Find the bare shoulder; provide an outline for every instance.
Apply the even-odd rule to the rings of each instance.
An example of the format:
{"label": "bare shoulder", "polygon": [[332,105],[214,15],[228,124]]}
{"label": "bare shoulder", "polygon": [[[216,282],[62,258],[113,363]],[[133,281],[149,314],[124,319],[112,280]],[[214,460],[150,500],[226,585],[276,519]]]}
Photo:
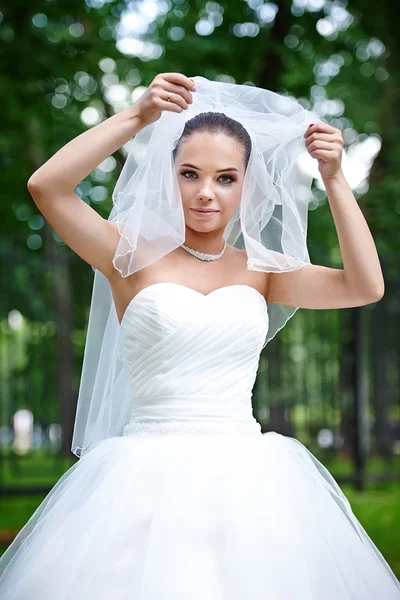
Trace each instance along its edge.
{"label": "bare shoulder", "polygon": [[251,270],[247,268],[248,255],[245,249],[240,249],[233,247],[232,257],[236,272],[240,274],[241,279],[245,284],[256,288],[264,297],[267,302],[268,298],[269,281],[271,273],[267,272]]}

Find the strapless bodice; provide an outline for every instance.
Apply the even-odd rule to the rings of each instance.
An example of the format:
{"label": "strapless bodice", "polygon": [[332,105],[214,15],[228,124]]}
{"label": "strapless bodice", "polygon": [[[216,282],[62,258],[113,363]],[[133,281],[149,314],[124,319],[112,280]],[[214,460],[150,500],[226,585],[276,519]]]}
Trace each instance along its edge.
{"label": "strapless bodice", "polygon": [[251,399],[261,351],[267,334],[269,322],[267,304],[263,296],[253,287],[246,285],[232,285],[223,287],[205,295],[191,288],[175,283],[162,282],[150,285],[139,292],[128,305],[120,325],[118,351],[128,378],[132,395],[132,410],[130,422],[124,429],[125,433],[135,430],[138,423],[153,422],[164,428],[178,422],[202,423],[207,427],[212,423],[247,423],[259,426],[253,417]]}

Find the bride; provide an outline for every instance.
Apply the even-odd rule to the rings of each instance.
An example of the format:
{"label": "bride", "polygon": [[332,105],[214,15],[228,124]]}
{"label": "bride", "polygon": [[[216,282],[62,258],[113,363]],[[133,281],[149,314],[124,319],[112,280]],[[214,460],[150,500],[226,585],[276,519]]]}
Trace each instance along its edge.
{"label": "bride", "polygon": [[[349,502],[330,473],[301,442],[274,432],[263,433],[252,413],[251,398],[261,350],[297,310],[354,307],[378,301],[384,293],[384,282],[373,238],[341,169],[342,132],[317,120],[294,101],[260,88],[218,83],[177,73],[158,74],[144,94],[131,106],[69,142],[31,176],[27,187],[42,214],[66,244],[95,270],[95,281],[72,450],[81,458],[63,475],[0,560],[0,597],[4,600],[266,600],[391,600],[400,599],[400,583],[351,510]],[[303,193],[310,184],[295,166],[303,146],[317,162],[326,190],[342,253],[343,270],[310,264],[306,243],[308,199]],[[130,154],[116,188],[111,216],[107,221],[74,193],[74,189],[99,164],[133,137],[139,144],[150,131],[145,153],[133,170]]]}

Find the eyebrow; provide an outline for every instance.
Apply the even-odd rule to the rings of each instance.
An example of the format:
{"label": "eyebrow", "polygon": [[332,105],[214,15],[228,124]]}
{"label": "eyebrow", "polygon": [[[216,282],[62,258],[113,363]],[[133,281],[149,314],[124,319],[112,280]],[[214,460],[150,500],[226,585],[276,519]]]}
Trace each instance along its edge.
{"label": "eyebrow", "polygon": [[[187,163],[183,163],[182,165],[181,163],[181,167],[188,167],[193,168],[197,170],[201,171],[201,169],[191,164]],[[221,169],[216,172],[229,171],[238,171],[238,169],[233,167],[228,168],[222,169]]]}

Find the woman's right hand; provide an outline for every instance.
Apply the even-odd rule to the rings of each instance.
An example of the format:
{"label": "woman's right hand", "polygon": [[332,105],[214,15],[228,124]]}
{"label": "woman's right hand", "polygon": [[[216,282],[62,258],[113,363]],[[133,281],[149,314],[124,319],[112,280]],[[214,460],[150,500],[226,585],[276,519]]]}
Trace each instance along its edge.
{"label": "woman's right hand", "polygon": [[[144,93],[135,103],[136,115],[145,126],[157,120],[161,117],[162,111],[166,110],[179,113],[186,109],[193,101],[191,92],[195,91],[195,85],[193,80],[180,73],[163,73],[157,75]],[[170,96],[170,101],[167,100]]]}

